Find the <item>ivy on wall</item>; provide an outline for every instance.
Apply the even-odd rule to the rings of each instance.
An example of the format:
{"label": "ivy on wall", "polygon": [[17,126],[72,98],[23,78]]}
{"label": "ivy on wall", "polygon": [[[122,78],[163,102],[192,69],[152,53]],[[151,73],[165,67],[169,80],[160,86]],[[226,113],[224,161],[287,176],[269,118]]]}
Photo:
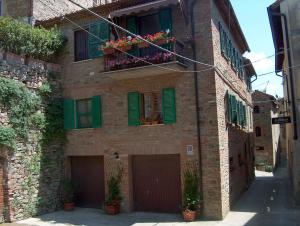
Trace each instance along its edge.
{"label": "ivy on wall", "polygon": [[16,150],[16,141],[25,141],[28,139],[28,135],[31,130],[39,130],[41,133],[40,141],[42,145],[46,145],[55,140],[64,140],[63,117],[62,100],[52,97],[52,89],[48,82],[44,83],[37,92],[29,89],[22,83],[9,79],[0,77],[0,102],[4,110],[8,112],[9,122],[9,127],[0,126],[0,144],[10,147],[11,149]]}
{"label": "ivy on wall", "polygon": [[[60,92],[59,88],[51,85],[45,78],[42,85],[37,89],[31,89],[19,81],[0,77],[0,108],[2,112],[7,112],[8,120],[8,124],[0,126],[0,144],[10,148],[13,152],[16,158],[15,162],[23,169],[24,175],[18,182],[19,186],[15,188],[12,201],[12,206],[19,219],[33,216],[40,213],[47,212],[45,209],[54,210],[60,202],[56,196],[60,181],[60,171],[63,165],[63,151],[60,145],[64,143],[65,139],[65,134],[63,126],[63,112],[62,99],[56,97]],[[49,186],[52,193],[49,199]]]}

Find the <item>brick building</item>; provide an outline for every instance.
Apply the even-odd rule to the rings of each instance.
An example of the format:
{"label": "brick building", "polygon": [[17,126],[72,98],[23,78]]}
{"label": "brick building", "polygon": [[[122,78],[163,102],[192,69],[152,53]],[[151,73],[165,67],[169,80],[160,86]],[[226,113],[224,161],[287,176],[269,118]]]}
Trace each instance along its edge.
{"label": "brick building", "polygon": [[[162,45],[163,47],[210,65],[217,65],[215,70],[166,53],[154,47],[142,48],[135,47],[130,50],[131,55],[151,62],[151,66],[116,50],[112,55],[106,55],[98,48],[106,40],[114,40],[127,35],[113,28],[103,21],[83,10],[60,17],[37,23],[47,27],[57,25],[68,39],[67,47],[58,61],[62,66],[65,106],[65,126],[68,130],[66,150],[66,171],[76,183],[80,184],[80,190],[77,195],[77,206],[100,207],[104,200],[107,180],[117,165],[122,164],[123,169],[122,190],[124,198],[122,204],[123,211],[177,212],[181,204],[182,182],[183,171],[192,164],[197,167],[202,178],[200,186],[203,196],[204,215],[209,218],[222,219],[239,196],[249,185],[253,178],[253,158],[252,119],[251,78],[255,73],[250,61],[242,57],[243,53],[250,50],[231,5],[228,0],[175,1],[171,0],[153,1],[141,1],[127,0],[104,4],[93,8],[93,11],[105,16],[134,33],[142,35],[153,34],[159,31],[166,31],[170,37],[175,37],[176,41]],[[69,22],[67,18],[84,27],[85,31]],[[103,40],[96,39],[90,34],[95,34]],[[229,21],[228,10],[231,16]]]}
{"label": "brick building", "polygon": [[291,123],[285,125],[286,136],[285,137],[287,154],[290,176],[293,186],[293,191],[296,203],[300,205],[300,141],[299,137],[300,131],[299,127],[300,117],[300,106],[299,102],[300,94],[300,57],[299,52],[300,44],[300,34],[299,36],[300,22],[299,14],[300,2],[297,0],[278,0],[268,7],[269,18],[272,32],[275,51],[280,54],[276,55],[275,64],[275,69],[277,73],[282,75],[283,79],[284,95],[284,101],[285,105],[284,116],[291,118]]}
{"label": "brick building", "polygon": [[[66,0],[42,0],[44,1],[36,0],[0,0],[0,16],[8,16],[19,19],[27,23],[34,24],[36,20],[43,20],[51,18],[62,15],[65,13],[69,13],[80,9],[80,8],[71,3]],[[98,2],[91,0],[78,0],[76,1],[86,7],[90,7],[95,6]],[[53,9],[48,8],[42,3],[45,2],[53,7]]]}
{"label": "brick building", "polygon": [[279,116],[280,112],[279,105],[275,97],[257,90],[252,93],[252,98],[254,107],[253,118],[253,122],[255,134],[255,163],[259,165],[266,166],[275,167],[280,153],[280,124],[272,125],[271,119]]}

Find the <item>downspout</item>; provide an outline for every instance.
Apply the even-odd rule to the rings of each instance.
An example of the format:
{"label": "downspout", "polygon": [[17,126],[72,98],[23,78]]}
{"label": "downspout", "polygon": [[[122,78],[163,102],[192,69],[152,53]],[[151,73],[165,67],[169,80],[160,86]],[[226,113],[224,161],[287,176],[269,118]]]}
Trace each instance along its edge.
{"label": "downspout", "polygon": [[291,96],[292,112],[293,118],[294,140],[297,140],[298,138],[297,120],[296,115],[295,93],[294,86],[294,80],[293,71],[291,63],[291,62],[290,43],[289,44],[289,40],[290,42],[287,22],[287,18],[285,14],[283,13],[276,13],[272,12],[272,15],[277,16],[279,16],[283,18],[285,31],[286,39],[286,43],[288,51],[287,52],[288,60],[289,74],[290,80]]}
{"label": "downspout", "polygon": [[[203,188],[202,165],[201,143],[200,130],[200,119],[199,100],[198,81],[197,63],[193,63],[194,77],[195,98],[196,106],[196,113],[197,131],[197,135],[199,162],[199,168],[200,186],[200,190],[201,194],[203,192]],[[195,32],[194,13],[194,8],[196,1],[197,0],[192,0],[190,4],[190,9],[189,7],[190,15],[191,30],[192,40],[191,46],[192,48],[192,56],[194,60],[197,60],[196,46],[195,41]]]}

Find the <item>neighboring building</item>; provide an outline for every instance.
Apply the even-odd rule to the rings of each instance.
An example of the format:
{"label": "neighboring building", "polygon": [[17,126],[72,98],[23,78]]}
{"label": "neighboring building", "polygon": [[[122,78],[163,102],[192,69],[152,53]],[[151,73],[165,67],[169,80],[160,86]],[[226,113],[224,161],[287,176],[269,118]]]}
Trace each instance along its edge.
{"label": "neighboring building", "polygon": [[[181,203],[183,173],[186,167],[196,166],[202,178],[200,186],[203,196],[204,215],[209,218],[222,219],[229,211],[230,207],[247,188],[253,179],[253,158],[252,119],[251,78],[255,73],[251,62],[241,56],[249,49],[230,2],[226,0],[179,1],[175,0],[145,1],[131,1],[118,1],[93,8],[93,11],[110,18],[120,25],[135,33],[142,35],[153,34],[159,31],[169,31],[169,36],[177,38],[175,42],[164,44],[163,47],[211,65],[217,65],[218,69],[198,72],[209,67],[192,63],[152,47],[131,49],[130,53],[155,65],[148,65],[123,53],[117,51],[111,55],[105,55],[98,49],[103,43],[64,18],[69,18],[104,40],[114,40],[128,35],[114,29],[104,22],[85,11],[79,11],[65,16],[38,23],[46,27],[58,26],[68,39],[67,47],[58,61],[62,64],[65,102],[65,126],[69,130],[67,135],[68,141],[65,152],[68,173],[74,182],[81,186],[77,196],[77,206],[100,207],[104,200],[107,180],[118,164],[123,164],[122,192],[124,197],[122,204],[123,211],[177,212]],[[243,67],[243,62],[250,63]]]}
{"label": "neighboring building", "polygon": [[[43,20],[63,15],[64,14],[79,10],[80,8],[76,6],[67,0],[0,0],[0,16],[9,16],[14,18],[19,19],[27,23],[34,24],[36,20]],[[91,7],[95,5],[96,0],[75,0],[79,3],[86,7]],[[45,4],[51,5],[51,8],[46,7]]]}
{"label": "neighboring building", "polygon": [[276,100],[273,96],[257,90],[252,93],[253,106],[253,123],[255,135],[255,161],[256,165],[260,165],[267,166],[274,168],[276,165],[279,157],[280,151],[280,144],[279,140],[280,134],[280,124],[272,125],[272,118],[275,118],[279,116],[279,106]]}
{"label": "neighboring building", "polygon": [[299,137],[300,131],[300,101],[299,103],[300,97],[300,50],[300,19],[299,14],[300,4],[299,0],[280,0],[282,1],[277,1],[268,7],[268,11],[275,49],[277,53],[283,51],[283,53],[276,55],[275,68],[278,73],[282,71],[284,86],[284,99],[286,104],[285,107],[285,115],[291,117],[292,123],[286,125],[286,135],[288,158],[290,172],[293,185],[294,194],[296,203],[300,205],[300,141]]}

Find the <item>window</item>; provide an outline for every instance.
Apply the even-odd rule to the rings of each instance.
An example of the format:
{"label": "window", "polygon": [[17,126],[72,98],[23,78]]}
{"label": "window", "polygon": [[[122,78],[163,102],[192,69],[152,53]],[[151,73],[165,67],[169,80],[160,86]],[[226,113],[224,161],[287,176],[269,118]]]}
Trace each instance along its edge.
{"label": "window", "polygon": [[260,137],[261,135],[261,128],[260,127],[256,127],[255,129],[256,137]]}
{"label": "window", "polygon": [[69,99],[64,99],[63,107],[64,109],[64,127],[67,131],[68,130],[79,128],[98,128],[102,126],[101,104],[101,100],[100,96],[93,96],[92,98],[86,99],[77,100]]}
{"label": "window", "polygon": [[146,92],[148,93],[130,92],[128,94],[128,125],[131,126],[145,125],[162,124],[172,124],[176,122],[176,113],[175,88],[166,88],[159,92]]}
{"label": "window", "polygon": [[88,59],[88,34],[88,29],[86,29],[87,31],[79,30],[80,31],[75,31],[74,35],[75,41],[75,61],[79,61]]}
{"label": "window", "polygon": [[259,106],[254,106],[254,113],[258,114],[259,112],[260,114],[260,110]]}
{"label": "window", "polygon": [[139,34],[143,36],[149,34],[153,34],[157,32],[161,31],[160,21],[159,19],[159,15],[158,13],[156,14],[149,15],[141,17],[140,17],[138,21],[139,21]]}
{"label": "window", "polygon": [[162,101],[161,94],[159,93],[144,93],[146,94],[141,94],[141,124],[149,125],[150,124],[159,124],[163,123],[162,116]]}
{"label": "window", "polygon": [[74,51],[75,61],[80,61],[88,59],[93,59],[99,57],[101,57],[103,54],[99,47],[107,41],[109,40],[109,24],[103,21],[99,21],[101,22],[97,22],[90,24],[86,28],[85,26],[85,30],[79,30],[74,32]]}
{"label": "window", "polygon": [[80,128],[88,128],[92,127],[92,103],[91,99],[84,99],[82,100],[77,100],[76,103],[76,109],[77,123],[77,127]]}

